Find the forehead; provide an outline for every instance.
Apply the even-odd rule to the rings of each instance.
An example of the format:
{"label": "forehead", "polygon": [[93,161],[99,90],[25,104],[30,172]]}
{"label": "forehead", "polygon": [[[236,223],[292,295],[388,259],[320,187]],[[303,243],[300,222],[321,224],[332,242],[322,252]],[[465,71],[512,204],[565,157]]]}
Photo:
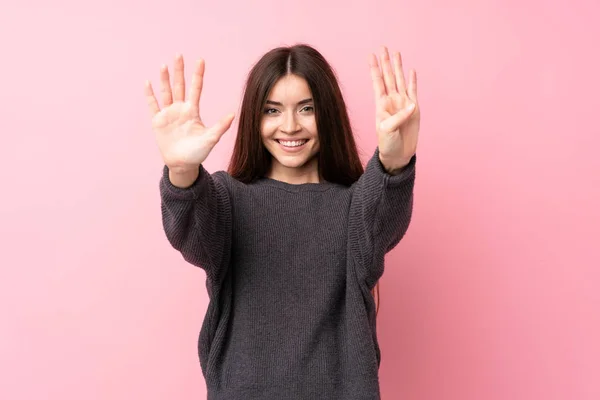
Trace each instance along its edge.
{"label": "forehead", "polygon": [[296,75],[287,75],[278,80],[269,94],[269,100],[285,103],[294,103],[312,97],[310,89],[305,79]]}

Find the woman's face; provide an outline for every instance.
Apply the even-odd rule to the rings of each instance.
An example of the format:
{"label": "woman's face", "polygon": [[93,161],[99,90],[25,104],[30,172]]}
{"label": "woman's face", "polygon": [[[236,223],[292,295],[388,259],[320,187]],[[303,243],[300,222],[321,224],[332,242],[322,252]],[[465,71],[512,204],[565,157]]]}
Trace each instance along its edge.
{"label": "woman's face", "polygon": [[274,86],[269,94],[263,113],[261,125],[261,132],[263,143],[272,156],[272,171],[284,172],[290,169],[302,169],[317,170],[316,155],[319,150],[319,144],[314,105],[311,92],[307,83],[303,78],[295,75],[287,75],[279,80]]}

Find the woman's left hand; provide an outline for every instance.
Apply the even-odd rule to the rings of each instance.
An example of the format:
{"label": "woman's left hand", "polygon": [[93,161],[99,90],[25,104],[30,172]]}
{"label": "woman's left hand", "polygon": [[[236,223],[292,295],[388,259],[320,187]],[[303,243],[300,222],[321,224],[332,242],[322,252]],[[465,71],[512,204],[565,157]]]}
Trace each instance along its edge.
{"label": "woman's left hand", "polygon": [[393,67],[387,48],[383,47],[381,53],[381,70],[376,56],[371,53],[370,66],[376,103],[376,128],[378,136],[379,158],[386,171],[392,174],[396,173],[409,163],[412,157],[416,153],[420,123],[420,111],[417,99],[417,89],[416,70],[410,70],[408,84],[406,84],[403,71],[401,55],[397,52],[393,54]]}

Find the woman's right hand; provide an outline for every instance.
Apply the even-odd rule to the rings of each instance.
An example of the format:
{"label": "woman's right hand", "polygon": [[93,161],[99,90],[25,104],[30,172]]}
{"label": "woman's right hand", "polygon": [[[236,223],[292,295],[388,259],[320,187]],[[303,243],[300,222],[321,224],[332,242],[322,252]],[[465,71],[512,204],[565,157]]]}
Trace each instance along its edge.
{"label": "woman's right hand", "polygon": [[152,118],[152,126],[162,158],[170,173],[182,176],[197,174],[199,168],[221,137],[230,127],[234,118],[233,113],[226,116],[211,127],[206,127],[200,118],[199,105],[202,88],[205,65],[202,59],[198,61],[194,72],[190,89],[186,100],[183,57],[179,54],[175,60],[173,83],[171,88],[168,66],[163,65],[160,72],[162,100],[163,107],[161,110],[150,82],[146,81],[145,93]]}

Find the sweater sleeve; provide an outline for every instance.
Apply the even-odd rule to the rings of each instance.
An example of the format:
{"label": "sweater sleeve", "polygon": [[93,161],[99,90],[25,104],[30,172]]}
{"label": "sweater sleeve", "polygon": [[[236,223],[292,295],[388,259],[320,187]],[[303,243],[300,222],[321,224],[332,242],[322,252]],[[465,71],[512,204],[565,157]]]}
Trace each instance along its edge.
{"label": "sweater sleeve", "polygon": [[229,258],[229,254],[231,243],[231,209],[229,193],[219,174],[210,175],[201,165],[197,180],[189,188],[179,188],[170,183],[168,167],[164,166],[160,183],[161,207],[163,227],[167,238],[172,246],[179,251],[186,261],[205,270],[208,279],[216,283],[220,282]]}
{"label": "sweater sleeve", "polygon": [[354,185],[350,209],[349,228],[349,245],[351,254],[357,265],[359,277],[365,280],[371,289],[384,273],[384,256],[398,244],[407,231],[412,217],[413,195],[415,176],[416,155],[412,157],[410,161],[398,175],[391,175],[386,172],[379,159],[379,149],[375,153],[369,161],[364,173]]}

